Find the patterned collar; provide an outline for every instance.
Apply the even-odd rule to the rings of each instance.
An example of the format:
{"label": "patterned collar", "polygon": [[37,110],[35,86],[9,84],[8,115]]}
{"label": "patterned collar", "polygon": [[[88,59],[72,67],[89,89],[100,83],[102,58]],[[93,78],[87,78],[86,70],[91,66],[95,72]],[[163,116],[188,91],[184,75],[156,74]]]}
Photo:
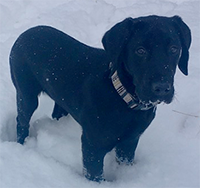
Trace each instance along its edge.
{"label": "patterned collar", "polygon": [[133,95],[129,93],[128,92],[121,82],[118,75],[117,71],[115,71],[111,77],[112,83],[117,92],[120,96],[127,104],[129,108],[136,110],[148,110],[152,108],[155,110],[156,106],[160,103],[159,101],[155,102],[153,102],[145,103],[139,100],[136,94]]}

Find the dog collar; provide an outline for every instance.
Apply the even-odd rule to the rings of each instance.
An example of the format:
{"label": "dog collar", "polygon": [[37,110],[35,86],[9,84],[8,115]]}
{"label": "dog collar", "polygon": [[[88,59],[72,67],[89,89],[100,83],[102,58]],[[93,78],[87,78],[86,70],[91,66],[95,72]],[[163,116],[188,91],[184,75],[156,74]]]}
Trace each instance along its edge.
{"label": "dog collar", "polygon": [[126,89],[121,82],[118,75],[117,71],[115,71],[111,77],[112,83],[115,89],[122,99],[125,101],[129,108],[136,110],[148,110],[154,107],[155,109],[159,102],[150,102],[147,104],[139,100],[135,93],[134,97],[132,94],[128,93]]}

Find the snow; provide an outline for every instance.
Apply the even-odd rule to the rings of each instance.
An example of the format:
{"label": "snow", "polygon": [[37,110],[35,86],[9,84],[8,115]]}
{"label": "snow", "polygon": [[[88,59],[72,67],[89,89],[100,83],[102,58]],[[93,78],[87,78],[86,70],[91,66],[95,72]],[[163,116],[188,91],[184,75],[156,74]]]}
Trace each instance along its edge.
{"label": "snow", "polygon": [[[139,188],[195,188],[200,187],[200,81],[200,66],[199,62],[200,56],[200,0],[142,0],[138,1],[124,0],[50,0],[0,0],[0,114],[0,188],[72,188],[77,187],[90,188],[94,187],[105,188],[120,188],[125,187],[130,188],[134,187]],[[80,137],[81,135],[81,127],[70,117],[65,117],[57,121],[50,118],[53,106],[53,102],[45,95],[40,96],[40,104],[31,121],[30,135],[25,145],[16,144],[16,123],[15,119],[16,115],[15,91],[10,78],[9,64],[8,59],[10,50],[14,42],[21,32],[29,28],[38,25],[49,25],[57,28],[67,33],[81,41],[89,45],[97,47],[102,47],[101,38],[106,31],[116,23],[127,17],[136,17],[153,14],[167,16],[180,15],[189,26],[192,32],[192,45],[190,51],[189,72],[189,76],[186,77],[177,71],[175,82],[176,94],[175,99],[171,105],[159,105],[156,118],[141,138],[136,153],[135,163],[132,167],[120,166],[116,164],[113,151],[108,154],[105,159],[105,176],[108,181],[100,184],[87,181],[82,174],[81,147]]]}

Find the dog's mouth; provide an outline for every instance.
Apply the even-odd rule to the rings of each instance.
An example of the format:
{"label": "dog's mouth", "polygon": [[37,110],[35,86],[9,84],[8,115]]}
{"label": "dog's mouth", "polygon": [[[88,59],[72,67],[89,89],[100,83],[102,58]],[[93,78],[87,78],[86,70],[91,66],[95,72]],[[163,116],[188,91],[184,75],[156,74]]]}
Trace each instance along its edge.
{"label": "dog's mouth", "polygon": [[138,110],[149,110],[149,109],[157,107],[157,105],[165,101],[157,100],[154,101],[150,100],[147,101],[139,99],[139,98],[135,93],[134,98],[134,99],[137,104],[137,106],[133,109]]}
{"label": "dog's mouth", "polygon": [[137,108],[141,110],[147,110],[151,108],[155,107],[162,102],[160,101],[159,100],[154,102],[150,101],[148,103],[140,100],[138,105]]}
{"label": "dog's mouth", "polygon": [[143,99],[139,97],[141,95],[137,95],[135,92],[134,98],[136,98],[138,102],[138,104],[137,109],[146,110],[151,109],[149,108],[155,107],[159,104],[163,103],[168,104],[172,102],[174,94],[174,90],[172,90],[172,92],[165,96],[161,97],[156,97],[150,94],[147,96],[150,98],[146,99],[143,95]]}

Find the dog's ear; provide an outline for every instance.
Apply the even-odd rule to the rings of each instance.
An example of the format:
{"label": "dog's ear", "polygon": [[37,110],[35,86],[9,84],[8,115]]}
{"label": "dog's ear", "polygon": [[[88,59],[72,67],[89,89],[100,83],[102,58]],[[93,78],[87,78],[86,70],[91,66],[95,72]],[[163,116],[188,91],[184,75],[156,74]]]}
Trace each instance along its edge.
{"label": "dog's ear", "polygon": [[184,75],[188,75],[188,67],[189,53],[189,49],[191,42],[191,33],[189,28],[182,20],[179,16],[176,16],[172,17],[172,22],[173,22],[176,24],[174,25],[177,31],[181,41],[182,48],[182,52],[178,65],[179,68]]}
{"label": "dog's ear", "polygon": [[116,66],[120,54],[127,43],[131,35],[131,27],[133,24],[133,19],[131,18],[126,18],[126,19],[119,23],[118,23],[109,30],[107,31],[103,37],[102,41],[104,48],[109,56],[110,60],[113,64],[113,66]]}

